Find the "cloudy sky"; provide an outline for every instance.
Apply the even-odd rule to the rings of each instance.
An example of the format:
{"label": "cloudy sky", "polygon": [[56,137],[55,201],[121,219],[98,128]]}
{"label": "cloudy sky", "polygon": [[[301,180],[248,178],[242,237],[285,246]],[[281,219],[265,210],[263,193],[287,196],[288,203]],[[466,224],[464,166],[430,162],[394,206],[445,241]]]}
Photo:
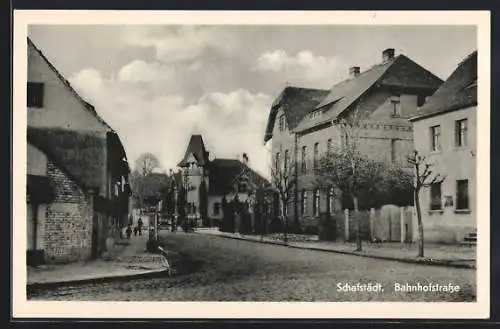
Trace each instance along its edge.
{"label": "cloudy sky", "polygon": [[327,89],[348,75],[348,66],[360,66],[362,71],[381,61],[382,49],[395,48],[397,54],[403,53],[441,78],[446,79],[460,61],[476,48],[476,31],[474,27],[445,26],[437,27],[386,26],[237,26],[48,26],[37,25],[29,28],[29,35],[34,42],[83,97],[95,106],[99,114],[119,133],[132,166],[136,158],[143,152],[152,152],[157,156],[165,169],[173,168],[183,156],[190,134],[201,133],[209,150],[214,156],[235,158],[244,151],[248,153],[252,167],[265,174],[268,170],[269,152],[263,144],[263,135],[271,103],[287,84],[306,87]]}

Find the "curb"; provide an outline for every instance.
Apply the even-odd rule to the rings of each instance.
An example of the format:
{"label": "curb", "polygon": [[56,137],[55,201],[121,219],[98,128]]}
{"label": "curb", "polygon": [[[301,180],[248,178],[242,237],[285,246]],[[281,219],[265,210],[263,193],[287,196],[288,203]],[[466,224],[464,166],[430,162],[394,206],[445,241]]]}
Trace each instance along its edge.
{"label": "curb", "polygon": [[143,279],[161,277],[166,274],[170,277],[172,274],[172,269],[168,260],[167,256],[167,252],[160,247],[159,254],[163,256],[168,266],[165,268],[154,270],[150,270],[146,272],[132,274],[128,274],[113,276],[106,276],[96,277],[81,279],[60,281],[29,283],[26,284],[28,294],[34,291],[38,290],[51,289],[66,286],[87,284],[90,283],[101,283],[121,281],[125,281],[133,279]]}
{"label": "curb", "polygon": [[79,285],[91,283],[102,283],[114,281],[124,281],[132,279],[137,279],[161,277],[166,273],[169,273],[170,269],[166,268],[167,269],[153,270],[141,273],[120,275],[116,276],[111,276],[97,277],[64,281],[48,282],[29,283],[26,285],[28,294],[33,291],[38,290],[48,289],[74,285]]}
{"label": "curb", "polygon": [[324,249],[316,247],[307,247],[288,244],[281,242],[253,240],[241,237],[224,235],[212,234],[208,234],[200,232],[195,232],[198,234],[202,234],[208,236],[213,236],[237,240],[247,241],[250,242],[277,245],[289,248],[307,250],[326,252],[356,256],[377,259],[401,262],[404,263],[410,263],[422,265],[438,266],[447,267],[467,269],[476,269],[475,265],[460,263],[453,263],[444,261],[428,259],[410,259],[406,258],[375,255],[364,254],[359,252],[353,251],[349,251],[328,249]]}

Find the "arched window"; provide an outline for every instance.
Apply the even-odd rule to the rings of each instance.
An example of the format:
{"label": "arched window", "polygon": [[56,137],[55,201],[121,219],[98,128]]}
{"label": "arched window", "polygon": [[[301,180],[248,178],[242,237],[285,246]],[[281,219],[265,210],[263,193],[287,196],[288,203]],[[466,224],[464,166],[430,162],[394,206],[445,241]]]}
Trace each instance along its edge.
{"label": "arched window", "polygon": [[333,187],[331,187],[328,192],[328,198],[327,203],[328,211],[331,215],[333,213],[334,207],[333,203],[334,201],[334,191]]}
{"label": "arched window", "polygon": [[284,131],[286,128],[286,119],[284,114],[282,114],[281,116],[280,114],[279,121],[279,129],[280,131]]}
{"label": "arched window", "polygon": [[303,146],[302,148],[301,161],[301,166],[302,172],[305,172],[307,168],[307,163],[306,165],[307,157],[307,146]]}
{"label": "arched window", "polygon": [[284,172],[286,173],[288,169],[289,155],[289,151],[287,150],[285,150],[284,161],[284,166],[283,164]]}
{"label": "arched window", "polygon": [[320,193],[319,189],[316,189],[314,194],[313,211],[314,215],[317,216],[319,215]]}
{"label": "arched window", "polygon": [[316,143],[315,142],[313,152],[314,150],[313,159],[313,167],[314,169],[318,169],[319,161],[319,143]]}
{"label": "arched window", "polygon": [[302,202],[301,207],[301,211],[302,215],[306,214],[307,210],[307,191],[303,190],[302,189],[301,198]]}

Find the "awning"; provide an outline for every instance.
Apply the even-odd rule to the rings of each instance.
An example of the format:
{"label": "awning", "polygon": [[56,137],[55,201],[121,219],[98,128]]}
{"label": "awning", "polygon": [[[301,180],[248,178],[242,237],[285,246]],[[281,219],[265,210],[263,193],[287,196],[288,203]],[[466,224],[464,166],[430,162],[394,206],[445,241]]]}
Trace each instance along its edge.
{"label": "awning", "polygon": [[49,203],[53,201],[54,197],[54,190],[49,181],[48,177],[44,176],[31,175],[27,175],[27,193],[30,201],[40,203]]}

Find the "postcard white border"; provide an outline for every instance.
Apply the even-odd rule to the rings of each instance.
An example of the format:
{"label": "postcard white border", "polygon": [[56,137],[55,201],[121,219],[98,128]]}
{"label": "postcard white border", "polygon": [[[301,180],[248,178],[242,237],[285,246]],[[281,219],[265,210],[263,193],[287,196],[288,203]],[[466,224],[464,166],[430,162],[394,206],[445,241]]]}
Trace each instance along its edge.
{"label": "postcard white border", "polygon": [[[100,318],[257,318],[423,318],[446,319],[488,318],[490,309],[490,213],[490,44],[490,13],[486,11],[299,11],[290,12],[240,11],[178,11],[174,12],[160,11],[83,11],[15,10],[14,15],[13,110],[13,242],[13,279],[12,283],[13,317]],[[278,25],[477,25],[479,97],[477,171],[478,182],[477,195],[478,240],[477,249],[477,303],[377,302],[343,302],[339,303],[305,302],[284,303],[274,302],[222,302],[200,302],[55,302],[27,301],[26,294],[26,212],[25,206],[26,184],[26,128],[27,34],[27,25],[32,24],[65,25],[124,25],[132,23],[138,25],[153,24]]]}

